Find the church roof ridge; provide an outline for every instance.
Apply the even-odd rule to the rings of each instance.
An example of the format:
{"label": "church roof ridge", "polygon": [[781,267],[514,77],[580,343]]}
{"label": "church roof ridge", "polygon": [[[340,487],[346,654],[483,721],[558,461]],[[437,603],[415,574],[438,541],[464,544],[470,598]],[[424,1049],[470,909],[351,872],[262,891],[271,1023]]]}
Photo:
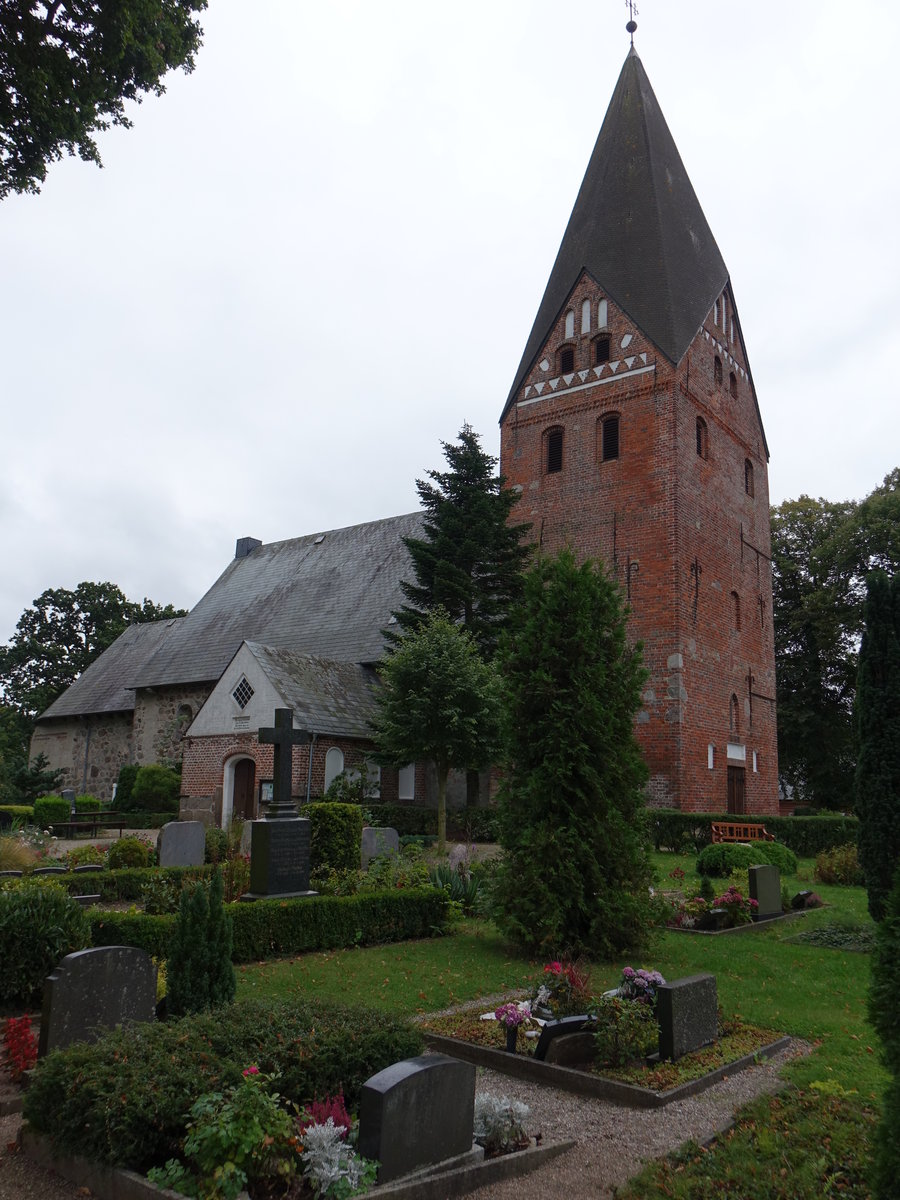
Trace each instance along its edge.
{"label": "church roof ridge", "polygon": [[582,271],[586,271],[674,365],[680,361],[730,277],[637,52],[631,47],[626,57],[590,159],[504,410],[504,415],[532,367]]}

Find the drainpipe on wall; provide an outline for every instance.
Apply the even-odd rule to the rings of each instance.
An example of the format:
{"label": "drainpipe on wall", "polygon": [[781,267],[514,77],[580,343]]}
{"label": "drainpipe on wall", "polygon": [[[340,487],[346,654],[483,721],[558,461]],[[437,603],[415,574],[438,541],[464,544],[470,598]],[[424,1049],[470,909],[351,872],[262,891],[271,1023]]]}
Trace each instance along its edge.
{"label": "drainpipe on wall", "polygon": [[317,734],[313,732],[311,735],[311,740],[309,746],[308,773],[307,779],[306,798],[305,802],[308,804],[310,801],[311,781],[313,758],[313,754],[317,738]]}

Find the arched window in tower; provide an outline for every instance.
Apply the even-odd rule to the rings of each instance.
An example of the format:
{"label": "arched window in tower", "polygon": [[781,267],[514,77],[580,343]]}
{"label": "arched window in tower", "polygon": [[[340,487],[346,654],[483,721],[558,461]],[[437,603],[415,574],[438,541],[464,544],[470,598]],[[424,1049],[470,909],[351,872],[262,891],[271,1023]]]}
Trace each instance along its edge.
{"label": "arched window in tower", "polygon": [[610,336],[607,334],[598,337],[594,343],[594,358],[596,366],[609,362],[610,358]]}
{"label": "arched window in tower", "polygon": [[545,474],[561,472],[563,467],[563,450],[564,432],[562,427],[557,426],[546,431],[544,435],[544,458]]}
{"label": "arched window in tower", "polygon": [[727,335],[728,325],[726,296],[723,294],[721,298],[721,312],[722,320],[721,325],[723,332]]}
{"label": "arched window in tower", "polygon": [[729,707],[729,728],[730,732],[736,735],[740,733],[739,722],[739,703],[736,694],[732,694]]}
{"label": "arched window in tower", "polygon": [[606,299],[601,299],[598,303],[598,328],[605,329],[608,325],[608,303]]}
{"label": "arched window in tower", "polygon": [[590,332],[591,322],[591,302],[587,299],[582,302],[581,334],[586,334]]}
{"label": "arched window in tower", "polygon": [[719,302],[717,299],[714,303],[714,325],[718,327],[719,323]]}
{"label": "arched window in tower", "polygon": [[745,492],[749,497],[754,497],[754,479],[753,464],[749,459],[745,459],[744,470],[744,482]]}
{"label": "arched window in tower", "polygon": [[714,359],[714,380],[717,385],[721,385],[723,381],[723,371],[722,362],[719,356],[717,354]]}
{"label": "arched window in tower", "polygon": [[566,313],[565,320],[565,338],[573,338],[575,333],[575,317],[574,310],[570,310]]}
{"label": "arched window in tower", "polygon": [[737,379],[736,374],[732,371],[729,377],[729,389],[731,397],[737,399]]}
{"label": "arched window in tower", "polygon": [[741,625],[740,597],[736,591],[732,591],[731,596],[733,624],[734,631],[740,631]]}
{"label": "arched window in tower", "polygon": [[568,374],[574,371],[575,352],[573,346],[564,346],[560,349],[559,358],[559,370],[561,374]]}
{"label": "arched window in tower", "polygon": [[704,459],[708,459],[708,430],[706,422],[703,418],[698,416],[696,420],[696,451],[697,455]]}
{"label": "arched window in tower", "polygon": [[620,452],[620,419],[618,414],[610,414],[600,419],[600,456],[601,462],[605,462],[618,459]]}

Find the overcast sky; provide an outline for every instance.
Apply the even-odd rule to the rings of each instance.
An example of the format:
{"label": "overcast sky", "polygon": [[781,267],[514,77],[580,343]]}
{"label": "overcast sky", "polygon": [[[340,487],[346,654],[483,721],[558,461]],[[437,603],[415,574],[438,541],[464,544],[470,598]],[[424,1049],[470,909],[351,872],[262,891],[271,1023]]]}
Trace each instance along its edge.
{"label": "overcast sky", "polygon": [[[170,75],[166,95],[133,108],[134,129],[110,131],[99,139],[104,170],[74,159],[55,164],[41,193],[0,203],[0,335],[3,341],[0,642],[9,638],[23,609],[44,589],[109,579],[134,598],[192,607],[229,562],[241,535],[274,541],[415,509],[415,477],[443,464],[440,446],[468,420],[496,455],[499,417],[628,45],[623,0],[457,0],[452,6],[393,0],[211,0],[195,73]],[[731,275],[771,453],[770,487],[773,503],[805,493],[837,500],[866,495],[900,460],[900,411],[895,392],[898,315],[898,152],[900,6],[874,0],[862,9],[832,0],[709,4],[687,0],[639,0],[638,50]]]}

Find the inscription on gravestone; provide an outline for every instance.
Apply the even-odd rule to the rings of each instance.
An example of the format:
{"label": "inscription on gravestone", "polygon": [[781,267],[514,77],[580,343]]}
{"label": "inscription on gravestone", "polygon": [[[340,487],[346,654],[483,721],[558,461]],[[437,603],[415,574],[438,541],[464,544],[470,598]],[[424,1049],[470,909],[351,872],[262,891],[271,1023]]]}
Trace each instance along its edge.
{"label": "inscription on gravestone", "polygon": [[276,709],[274,728],[259,729],[259,743],[274,745],[273,797],[265,817],[251,824],[250,891],[240,898],[249,901],[266,898],[315,896],[309,889],[310,863],[310,822],[299,817],[291,798],[292,780],[292,749],[295,744],[309,744],[310,734],[293,728],[293,715],[291,709]]}

